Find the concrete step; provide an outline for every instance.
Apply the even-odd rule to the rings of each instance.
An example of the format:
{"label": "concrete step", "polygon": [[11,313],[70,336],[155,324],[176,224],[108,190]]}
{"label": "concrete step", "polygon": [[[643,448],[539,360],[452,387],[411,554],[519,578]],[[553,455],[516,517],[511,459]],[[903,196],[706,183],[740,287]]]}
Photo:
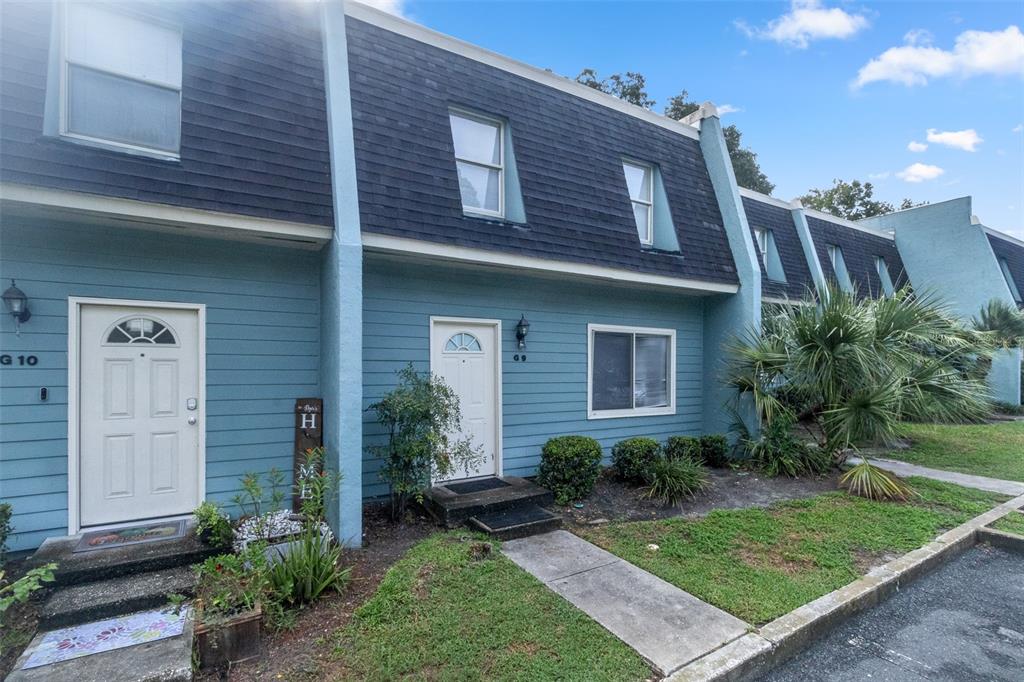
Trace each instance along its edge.
{"label": "concrete step", "polygon": [[528,505],[544,506],[553,503],[553,496],[551,492],[526,479],[515,477],[489,477],[467,481],[457,481],[439,484],[429,490],[424,497],[424,505],[430,514],[448,528],[456,528],[466,523],[469,518]]}
{"label": "concrete step", "polygon": [[55,578],[56,587],[94,582],[127,575],[131,575],[195,564],[220,552],[200,542],[190,526],[184,537],[77,553],[73,552],[81,536],[73,536],[47,539],[29,560],[30,567],[52,562],[59,563]]}
{"label": "concrete step", "polygon": [[512,509],[496,511],[472,517],[468,520],[467,525],[499,540],[510,540],[548,532],[561,528],[562,518],[534,504],[520,505]]}
{"label": "concrete step", "polygon": [[168,603],[168,594],[193,595],[196,583],[194,571],[187,565],[128,576],[120,576],[104,580],[58,588],[41,607],[39,627],[48,630],[70,626],[164,606]]}

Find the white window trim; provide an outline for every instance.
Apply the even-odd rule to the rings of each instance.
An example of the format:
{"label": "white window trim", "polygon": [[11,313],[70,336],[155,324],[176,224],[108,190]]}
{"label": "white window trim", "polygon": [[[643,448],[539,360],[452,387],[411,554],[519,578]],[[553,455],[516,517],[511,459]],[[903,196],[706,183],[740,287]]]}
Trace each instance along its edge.
{"label": "white window trim", "polygon": [[450,131],[453,136],[453,156],[456,162],[498,171],[499,206],[498,211],[491,211],[483,208],[463,206],[463,213],[505,219],[505,123],[499,119],[482,115],[459,108],[449,108],[449,114],[488,125],[496,126],[498,130],[499,163],[497,165],[459,158],[454,148],[454,133],[449,123]]}
{"label": "white window trim", "polygon": [[769,257],[768,253],[769,243],[769,230],[761,228],[755,228],[757,244],[766,273],[769,266]]}
{"label": "white window trim", "polygon": [[[649,416],[676,415],[676,331],[672,329],[596,324],[588,324],[587,329],[588,341],[587,364],[587,406],[588,420]],[[593,405],[593,354],[595,332],[627,333],[637,335],[656,335],[669,337],[669,346],[668,391],[669,402],[668,406],[609,410],[594,410]],[[632,362],[635,366],[635,344]]]}
{"label": "white window trim", "polygon": [[[646,239],[638,234],[641,244],[647,246],[652,246],[654,242],[654,203],[653,199],[654,185],[654,167],[650,164],[629,159],[623,159],[622,162],[624,166],[628,165],[643,170],[648,180],[647,184],[648,190],[646,199],[634,199],[631,194],[629,196],[631,204],[631,213],[633,204],[641,204],[648,206],[647,217],[647,237]],[[627,194],[629,193],[628,184],[627,182]],[[635,222],[635,212],[634,215],[634,224]]]}
{"label": "white window trim", "polygon": [[[60,3],[60,28],[59,73],[60,77],[58,97],[59,103],[59,133],[61,137],[84,142],[94,146],[132,152],[165,160],[180,161],[181,130],[182,86],[175,86],[164,81],[127,75],[114,70],[98,68],[94,66],[73,62],[68,56],[69,25],[66,3]],[[120,78],[177,92],[179,113],[178,122],[179,152],[171,151],[71,132],[68,128],[68,68],[72,65]],[[146,17],[139,20],[171,28],[178,32],[183,45],[182,27]],[[118,10],[104,6],[108,12]]]}

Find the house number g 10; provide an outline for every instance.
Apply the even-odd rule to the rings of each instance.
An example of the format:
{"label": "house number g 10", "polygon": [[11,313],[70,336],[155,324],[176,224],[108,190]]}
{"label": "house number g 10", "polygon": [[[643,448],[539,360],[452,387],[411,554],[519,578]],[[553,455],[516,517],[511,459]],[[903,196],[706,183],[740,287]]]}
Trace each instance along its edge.
{"label": "house number g 10", "polygon": [[13,356],[9,354],[2,354],[0,357],[0,366],[9,366],[13,365],[24,366],[36,366],[38,363],[38,357],[34,355],[23,355]]}

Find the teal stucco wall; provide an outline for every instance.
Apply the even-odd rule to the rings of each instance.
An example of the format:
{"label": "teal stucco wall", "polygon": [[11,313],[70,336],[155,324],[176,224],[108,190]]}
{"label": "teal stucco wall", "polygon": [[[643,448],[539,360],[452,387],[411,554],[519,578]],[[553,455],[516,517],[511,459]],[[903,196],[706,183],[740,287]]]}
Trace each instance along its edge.
{"label": "teal stucco wall", "polygon": [[[207,305],[207,497],[227,503],[238,488],[238,478],[246,471],[265,471],[275,466],[290,473],[292,464],[294,399],[319,395],[319,255],[313,252],[90,225],[57,224],[52,220],[34,222],[5,216],[0,231],[0,274],[7,283],[12,276],[28,297],[32,316],[17,337],[9,314],[0,316],[0,353],[37,355],[36,367],[0,367],[0,498],[13,504],[15,533],[10,545],[15,550],[36,547],[45,537],[67,533],[67,362],[68,296],[202,303]],[[39,401],[39,387],[49,388],[48,401]]]}
{"label": "teal stucco wall", "polygon": [[[369,255],[364,265],[363,354],[364,400],[366,408],[396,384],[395,372],[410,362],[420,371],[429,369],[429,320],[431,316],[501,319],[504,474],[535,475],[542,446],[552,436],[581,433],[598,439],[606,450],[619,440],[631,436],[650,436],[663,440],[673,434],[700,434],[702,425],[702,299],[682,294],[655,292],[603,283],[548,279],[436,264],[424,265]],[[591,323],[676,329],[676,415],[587,420],[587,325]],[[367,453],[364,460],[364,492],[369,498],[385,494],[388,488],[378,479],[379,461]],[[524,313],[532,325],[527,339],[526,362],[512,361],[517,351],[513,327]],[[371,411],[364,414],[364,444],[384,444],[385,438]]]}

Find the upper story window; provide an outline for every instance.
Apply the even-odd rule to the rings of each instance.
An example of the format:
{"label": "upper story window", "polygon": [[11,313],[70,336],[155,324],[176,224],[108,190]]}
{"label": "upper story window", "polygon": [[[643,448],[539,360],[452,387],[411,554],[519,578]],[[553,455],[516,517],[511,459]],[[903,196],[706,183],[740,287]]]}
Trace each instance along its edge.
{"label": "upper story window", "polygon": [[853,290],[852,282],[846,266],[842,250],[838,245],[828,245],[828,255],[834,271],[837,282],[841,289],[848,292]]}
{"label": "upper story window", "polygon": [[588,418],[599,418],[675,414],[675,331],[671,329],[655,329],[597,325],[589,325],[589,373]]}
{"label": "upper story window", "polygon": [[894,286],[890,276],[887,264],[883,257],[875,257],[875,264],[878,275],[881,282],[882,292],[886,297],[890,297],[894,295]]}
{"label": "upper story window", "polygon": [[1022,303],[1022,298],[1019,290],[1010,270],[1007,260],[1004,258],[999,258],[1000,267],[1012,295],[1014,299],[1018,304]]}
{"label": "upper story window", "polygon": [[502,122],[458,111],[449,112],[462,203],[464,212],[501,217],[505,216],[505,142]]}
{"label": "upper story window", "polygon": [[767,270],[769,262],[768,250],[769,246],[769,230],[759,229],[755,229],[755,235],[762,262],[766,270]]}
{"label": "upper story window", "polygon": [[623,167],[637,229],[641,244],[651,246],[654,242],[654,220],[653,167],[646,165],[628,161],[623,161]]}
{"label": "upper story window", "polygon": [[59,45],[59,88],[50,92],[59,99],[59,135],[89,143],[168,158],[176,158],[180,147],[182,67],[182,37],[180,29],[128,14],[89,4],[65,3]]}
{"label": "upper story window", "polygon": [[774,231],[769,229],[755,228],[754,233],[766,276],[770,280],[785,283],[786,279],[780,256],[779,256],[775,239]]}

